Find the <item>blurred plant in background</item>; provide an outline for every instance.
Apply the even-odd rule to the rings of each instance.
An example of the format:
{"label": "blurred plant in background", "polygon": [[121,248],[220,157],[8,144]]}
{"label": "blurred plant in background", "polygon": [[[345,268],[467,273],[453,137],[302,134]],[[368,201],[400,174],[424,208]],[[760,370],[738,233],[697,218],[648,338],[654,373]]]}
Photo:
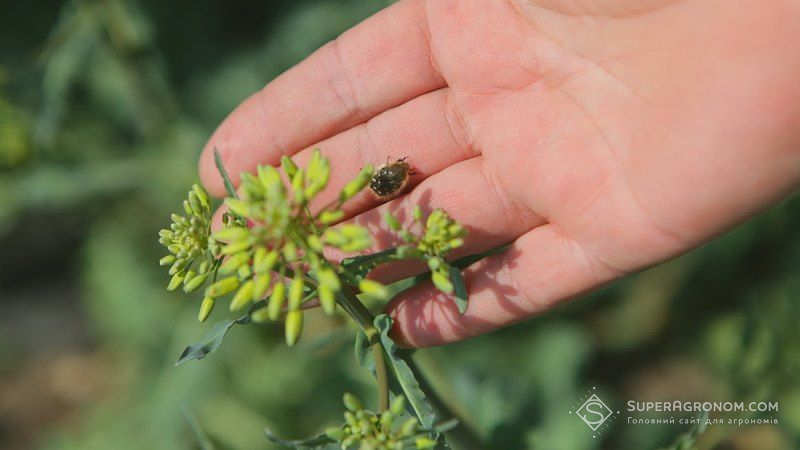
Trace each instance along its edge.
{"label": "blurred plant in background", "polygon": [[[193,2],[190,6],[170,2],[111,0],[41,1],[7,0],[0,8],[0,238],[4,255],[0,279],[0,447],[11,449],[187,449],[199,447],[182,410],[189,408],[217,448],[271,448],[262,435],[265,425],[291,437],[323,432],[341,412],[341,392],[350,391],[373,403],[370,376],[352,365],[351,335],[340,318],[308,312],[299,351],[287,351],[279,327],[237,327],[228,334],[222,350],[199,364],[173,365],[184,344],[202,338],[206,328],[194,320],[197,304],[163,290],[168,277],[152,263],[164,255],[152,238],[195,180],[197,154],[215,125],[241,100],[343,30],[388,4],[386,0]],[[621,420],[596,439],[579,419],[566,413],[588,386],[597,386],[602,398],[614,409],[624,411],[623,400],[779,401],[778,425],[711,426],[695,438],[697,447],[707,449],[794,449],[800,445],[800,202],[795,198],[696,252],[622,281],[592,296],[515,327],[447,347],[417,351],[414,357],[448,404],[488,441],[487,448],[597,449],[668,447],[690,429],[686,425],[630,426]]]}

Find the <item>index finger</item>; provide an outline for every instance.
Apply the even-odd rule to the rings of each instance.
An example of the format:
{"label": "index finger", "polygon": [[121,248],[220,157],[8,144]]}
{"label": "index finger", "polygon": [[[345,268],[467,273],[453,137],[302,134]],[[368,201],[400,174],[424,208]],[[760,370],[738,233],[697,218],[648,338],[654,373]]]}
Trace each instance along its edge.
{"label": "index finger", "polygon": [[253,171],[258,164],[277,164],[282,154],[291,155],[306,147],[366,121],[379,113],[446,85],[432,62],[423,2],[403,0],[374,15],[324,46],[251,96],[232,112],[218,128],[207,143],[200,160],[200,178],[211,194],[224,195],[224,187],[214,164],[213,149],[218,149],[234,183],[238,183],[240,172]]}

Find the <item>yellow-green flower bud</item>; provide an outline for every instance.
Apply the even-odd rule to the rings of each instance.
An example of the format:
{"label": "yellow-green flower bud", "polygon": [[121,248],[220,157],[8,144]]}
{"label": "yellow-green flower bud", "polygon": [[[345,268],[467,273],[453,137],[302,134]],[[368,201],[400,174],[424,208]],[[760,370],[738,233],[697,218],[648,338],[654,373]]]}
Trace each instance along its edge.
{"label": "yellow-green flower bud", "polygon": [[454,249],[462,246],[464,242],[465,241],[461,238],[457,238],[453,239],[448,242],[448,247],[449,245],[450,249]]}
{"label": "yellow-green flower bud", "polygon": [[286,289],[284,284],[282,282],[278,282],[274,284],[272,293],[271,293],[268,306],[269,310],[269,318],[274,321],[279,319],[282,312],[285,299],[285,293]]}
{"label": "yellow-green flower bud", "polygon": [[262,307],[255,311],[251,315],[251,320],[256,323],[266,323],[269,319],[269,313],[267,307]]}
{"label": "yellow-green flower bud", "polygon": [[427,259],[427,264],[431,271],[435,271],[439,269],[440,268],[442,263],[442,259],[437,257],[432,257]]}
{"label": "yellow-green flower bud", "polygon": [[210,273],[204,273],[195,276],[188,281],[184,280],[184,286],[183,288],[184,292],[188,293],[192,292],[204,284],[208,277]]}
{"label": "yellow-green flower bud", "polygon": [[350,411],[356,413],[363,410],[363,406],[359,399],[352,394],[347,391],[343,396],[343,402],[346,408]]}
{"label": "yellow-green flower bud", "polygon": [[249,280],[242,284],[241,286],[234,296],[230,304],[230,310],[235,311],[239,310],[251,303],[252,299],[252,295],[254,284],[254,280]]}
{"label": "yellow-green flower bud", "polygon": [[213,284],[206,289],[205,295],[209,297],[216,298],[223,296],[232,292],[236,290],[239,286],[239,279],[235,276],[231,276],[218,281]]}
{"label": "yellow-green flower bud", "polygon": [[275,266],[278,260],[279,256],[278,252],[273,250],[269,252],[266,248],[260,247],[256,251],[254,258],[253,267],[255,273],[261,275],[268,274]]}
{"label": "yellow-green flower bud", "polygon": [[210,209],[210,199],[208,194],[206,190],[201,187],[200,185],[195,183],[192,188],[197,198],[201,203],[204,207]]}
{"label": "yellow-green flower bud", "polygon": [[287,313],[285,324],[285,338],[288,346],[293,346],[298,340],[302,332],[303,324],[303,310],[292,310]]}
{"label": "yellow-green flower bud", "polygon": [[213,298],[209,297],[205,297],[202,302],[198,316],[198,321],[203,322],[207,319],[211,312],[214,306],[215,302]]}
{"label": "yellow-green flower bud", "polygon": [[366,187],[372,177],[373,171],[373,166],[370,164],[365,166],[353,180],[346,184],[340,194],[340,201],[345,201],[351,198]]}
{"label": "yellow-green flower bud", "polygon": [[277,170],[272,166],[267,165],[257,167],[257,173],[258,183],[254,182],[248,183],[254,187],[257,185],[264,190],[270,191],[279,195],[283,195],[283,184]]}
{"label": "yellow-green flower bud", "polygon": [[453,292],[453,285],[448,275],[446,275],[440,271],[433,271],[431,277],[433,283],[437,288],[439,290],[444,293],[449,294]]}
{"label": "yellow-green flower bud", "polygon": [[229,274],[234,272],[249,261],[250,257],[249,252],[242,252],[228,257],[222,264],[219,268],[219,273],[223,275]]}
{"label": "yellow-green flower bud", "polygon": [[436,441],[426,437],[418,437],[415,441],[415,445],[418,450],[426,450],[433,449],[436,445]]}
{"label": "yellow-green flower bud", "polygon": [[253,290],[252,293],[252,301],[258,301],[262,299],[265,295],[270,286],[271,276],[267,274],[259,275],[255,277]]}
{"label": "yellow-green flower bud", "polygon": [[324,268],[319,270],[319,272],[317,275],[321,286],[324,286],[334,292],[338,292],[341,288],[341,283],[337,274],[335,270],[329,267]]}
{"label": "yellow-green flower bud", "polygon": [[223,246],[221,253],[224,255],[232,255],[247,250],[251,247],[251,243],[248,239],[243,241],[239,241],[233,242]]}
{"label": "yellow-green flower bud", "polygon": [[322,242],[317,235],[312,234],[308,236],[307,241],[309,248],[314,251],[318,253],[322,253],[324,249]]}
{"label": "yellow-green flower bud", "polygon": [[404,438],[413,436],[417,432],[418,426],[417,420],[414,418],[408,418],[401,426],[399,432],[400,436]]}
{"label": "yellow-green flower bud", "polygon": [[173,275],[168,285],[167,289],[168,291],[172,291],[176,289],[181,285],[184,278],[184,272],[178,272]]}
{"label": "yellow-green flower bud", "polygon": [[362,279],[359,283],[359,288],[362,293],[370,298],[378,300],[387,300],[389,297],[389,290],[382,284],[376,281],[368,279]]}
{"label": "yellow-green flower bud", "polygon": [[299,309],[302,300],[304,283],[302,278],[298,272],[295,276],[291,282],[289,290],[289,304],[288,306],[290,311]]}
{"label": "yellow-green flower bud", "polygon": [[341,442],[345,437],[346,433],[341,427],[331,427],[324,430],[327,437],[337,442]]}
{"label": "yellow-green flower bud", "polygon": [[283,155],[281,158],[281,165],[284,171],[290,179],[294,177],[298,170],[297,166],[289,156]]}
{"label": "yellow-green flower bud", "polygon": [[336,305],[335,296],[332,290],[326,286],[320,285],[318,289],[319,300],[323,310],[327,315],[332,315],[335,311]]}
{"label": "yellow-green flower bud", "polygon": [[391,401],[390,406],[390,410],[395,416],[399,416],[403,413],[405,406],[405,397],[402,395],[398,395]]}
{"label": "yellow-green flower bud", "polygon": [[161,266],[165,266],[170,265],[174,263],[176,259],[174,255],[169,255],[165,256],[159,260],[159,265]]}
{"label": "yellow-green flower bud", "polygon": [[423,214],[421,209],[419,206],[415,206],[413,210],[413,216],[416,221],[421,221],[422,219]]}
{"label": "yellow-green flower bud", "polygon": [[390,430],[394,419],[394,414],[390,411],[384,411],[380,416],[380,426],[382,430]]}
{"label": "yellow-green flower bud", "polygon": [[225,242],[230,242],[241,241],[245,240],[250,236],[249,229],[245,227],[236,226],[232,226],[223,228],[213,233],[212,236],[215,240]]}
{"label": "yellow-green flower bud", "polygon": [[336,222],[340,221],[344,216],[344,210],[335,210],[333,211],[324,211],[319,214],[319,220],[321,224],[325,225],[329,225]]}
{"label": "yellow-green flower bud", "polygon": [[305,172],[303,169],[298,169],[297,173],[292,177],[292,190],[294,195],[294,199],[297,204],[304,204],[307,200],[304,194]]}
{"label": "yellow-green flower bud", "polygon": [[290,241],[285,244],[283,248],[283,255],[287,262],[293,261],[297,259],[298,255],[297,248],[296,244]]}
{"label": "yellow-green flower bud", "polygon": [[402,228],[401,225],[395,216],[390,212],[386,212],[383,217],[384,217],[384,220],[391,230],[398,231]]}

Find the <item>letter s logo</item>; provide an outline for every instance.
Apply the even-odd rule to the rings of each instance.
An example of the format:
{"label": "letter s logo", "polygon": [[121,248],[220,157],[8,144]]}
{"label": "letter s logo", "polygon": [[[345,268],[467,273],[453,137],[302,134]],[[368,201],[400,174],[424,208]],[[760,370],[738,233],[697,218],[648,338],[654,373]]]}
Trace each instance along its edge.
{"label": "letter s logo", "polygon": [[[592,427],[595,428],[600,425],[604,421],[605,417],[603,411],[604,405],[599,401],[595,400],[591,400],[585,404],[581,411],[577,413],[582,417],[584,421]],[[591,415],[591,418],[586,416]],[[586,413],[582,413],[583,410]]]}

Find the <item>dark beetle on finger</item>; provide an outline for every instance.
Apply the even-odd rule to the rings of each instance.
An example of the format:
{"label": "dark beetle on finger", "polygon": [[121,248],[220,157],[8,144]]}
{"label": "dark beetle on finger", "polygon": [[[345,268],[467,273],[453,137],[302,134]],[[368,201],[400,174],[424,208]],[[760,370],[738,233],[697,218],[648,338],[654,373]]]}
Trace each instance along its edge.
{"label": "dark beetle on finger", "polygon": [[386,201],[398,197],[407,186],[410,176],[420,174],[406,161],[407,157],[403,157],[390,164],[387,157],[387,164],[376,171],[370,182],[370,188],[379,200]]}

